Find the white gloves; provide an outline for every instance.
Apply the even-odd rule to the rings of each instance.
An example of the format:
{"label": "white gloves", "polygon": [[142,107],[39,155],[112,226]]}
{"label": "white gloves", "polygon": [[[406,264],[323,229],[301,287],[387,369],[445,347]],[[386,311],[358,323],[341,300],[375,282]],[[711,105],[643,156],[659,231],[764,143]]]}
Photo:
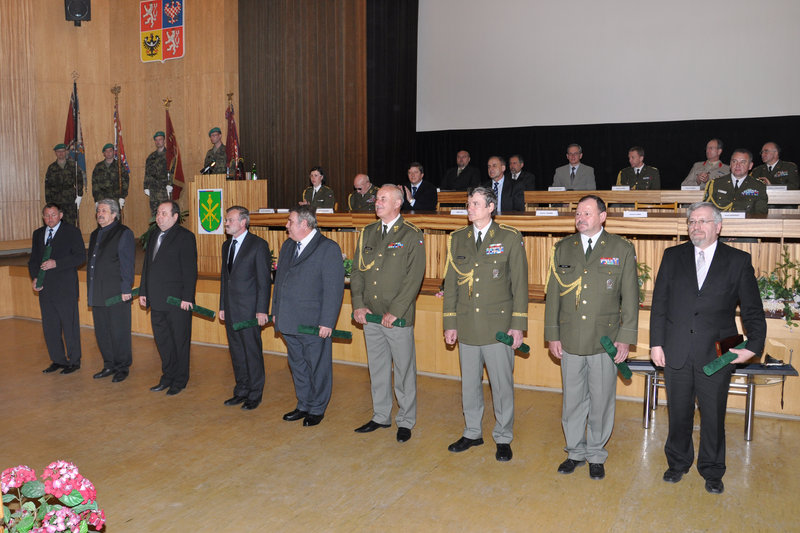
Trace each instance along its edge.
{"label": "white gloves", "polygon": [[149,197],[150,196],[150,192],[149,188],[145,188],[147,189],[144,189],[144,193]]}
{"label": "white gloves", "polygon": [[124,208],[125,203],[125,199],[123,198],[119,198],[119,202],[120,208]]}
{"label": "white gloves", "polygon": [[76,205],[79,209],[81,203],[82,197],[83,196],[77,196],[75,200]]}
{"label": "white gloves", "polygon": [[171,185],[166,185],[166,190],[168,195],[172,195],[171,194],[173,190],[173,186]]}

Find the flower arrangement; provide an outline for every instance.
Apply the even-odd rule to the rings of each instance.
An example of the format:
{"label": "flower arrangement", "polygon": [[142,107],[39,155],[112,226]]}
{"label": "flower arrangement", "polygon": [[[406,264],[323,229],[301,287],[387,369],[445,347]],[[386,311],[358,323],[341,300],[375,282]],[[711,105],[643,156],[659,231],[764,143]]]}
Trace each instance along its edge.
{"label": "flower arrangement", "polygon": [[81,475],[74,464],[59,460],[47,465],[39,481],[34,470],[24,465],[6,469],[0,475],[0,487],[3,497],[3,518],[0,533],[51,533],[60,532],[83,533],[102,530],[105,522],[105,513],[97,505],[95,487],[89,480]]}
{"label": "flower arrangement", "polygon": [[773,271],[766,276],[759,277],[757,281],[764,310],[767,318],[778,318],[783,317],[789,327],[798,326],[794,319],[800,312],[800,264],[793,262],[788,251],[788,247],[784,245],[781,261],[777,263]]}
{"label": "flower arrangement", "polygon": [[347,254],[342,253],[343,266],[345,273],[345,278],[350,278],[352,270],[352,263],[353,263],[352,259],[348,259],[346,255]]}
{"label": "flower arrangement", "polygon": [[645,301],[646,293],[644,288],[644,284],[652,279],[651,274],[652,270],[650,266],[643,262],[637,262],[637,272],[639,291],[639,302],[642,307]]}

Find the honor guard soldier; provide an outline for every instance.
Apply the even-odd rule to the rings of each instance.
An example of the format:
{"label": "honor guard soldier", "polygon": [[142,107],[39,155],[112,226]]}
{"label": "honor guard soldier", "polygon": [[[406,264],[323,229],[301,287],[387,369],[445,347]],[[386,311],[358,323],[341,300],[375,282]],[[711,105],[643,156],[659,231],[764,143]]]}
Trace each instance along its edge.
{"label": "honor guard soldier", "polygon": [[204,169],[208,169],[206,173],[213,174],[226,174],[227,170],[227,154],[225,145],[221,142],[221,131],[219,127],[213,127],[209,132],[209,139],[212,144],[212,148],[208,150],[204,160]]}
{"label": "honor guard soldier", "polygon": [[144,192],[149,198],[149,203],[151,211],[151,216],[155,217],[158,206],[162,203],[171,199],[172,185],[168,170],[167,163],[165,143],[165,133],[162,131],[158,131],[153,135],[153,139],[156,149],[146,158],[144,182],[143,186]]}
{"label": "honor guard soldier", "polygon": [[101,200],[105,198],[113,198],[118,199],[120,208],[124,208],[126,198],[128,193],[129,181],[129,173],[115,157],[115,149],[113,144],[108,143],[103,146],[103,152],[104,160],[97,163],[92,174],[92,194],[96,204]]}
{"label": "honor guard soldier", "polygon": [[74,226],[78,226],[78,213],[84,189],[85,176],[83,171],[75,161],[67,156],[67,148],[65,144],[61,143],[54,146],[56,160],[48,166],[45,177],[45,195],[46,203],[58,204],[61,208],[63,215],[63,220]]}

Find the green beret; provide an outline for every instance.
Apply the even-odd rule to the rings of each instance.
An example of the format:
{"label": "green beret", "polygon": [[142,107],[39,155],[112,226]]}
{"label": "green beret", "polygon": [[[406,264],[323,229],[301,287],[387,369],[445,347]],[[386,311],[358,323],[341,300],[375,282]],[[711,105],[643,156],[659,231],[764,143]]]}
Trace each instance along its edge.
{"label": "green beret", "polygon": [[164,132],[162,131],[158,131],[153,135],[153,139],[154,139],[159,136],[164,137],[166,137]]}
{"label": "green beret", "polygon": [[53,150],[55,151],[58,150],[66,150],[67,148],[65,144],[61,143],[60,143],[56,145],[55,145]]}
{"label": "green beret", "polygon": [[104,145],[102,149],[103,152],[108,149],[110,148],[113,149],[114,147],[114,145],[110,143],[108,143]]}
{"label": "green beret", "polygon": [[209,136],[214,133],[218,133],[221,134],[221,131],[219,127],[215,127],[211,129],[208,134]]}

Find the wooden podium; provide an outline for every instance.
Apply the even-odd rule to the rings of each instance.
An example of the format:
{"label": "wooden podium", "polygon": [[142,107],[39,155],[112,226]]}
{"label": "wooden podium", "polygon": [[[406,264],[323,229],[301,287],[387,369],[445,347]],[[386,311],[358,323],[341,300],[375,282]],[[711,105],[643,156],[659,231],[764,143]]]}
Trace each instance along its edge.
{"label": "wooden podium", "polygon": [[[224,174],[213,174],[211,175],[197,175],[190,179],[188,185],[188,200],[189,222],[187,226],[196,236],[198,253],[198,269],[200,273],[210,274],[214,273],[218,274],[221,264],[221,246],[227,237],[224,231],[224,218],[225,210],[234,205],[239,205],[245,207],[253,213],[267,206],[268,194],[268,180],[227,180]],[[198,214],[200,210],[198,199],[198,191],[206,189],[222,189],[222,219],[220,220],[221,234],[200,234],[199,229]]]}

